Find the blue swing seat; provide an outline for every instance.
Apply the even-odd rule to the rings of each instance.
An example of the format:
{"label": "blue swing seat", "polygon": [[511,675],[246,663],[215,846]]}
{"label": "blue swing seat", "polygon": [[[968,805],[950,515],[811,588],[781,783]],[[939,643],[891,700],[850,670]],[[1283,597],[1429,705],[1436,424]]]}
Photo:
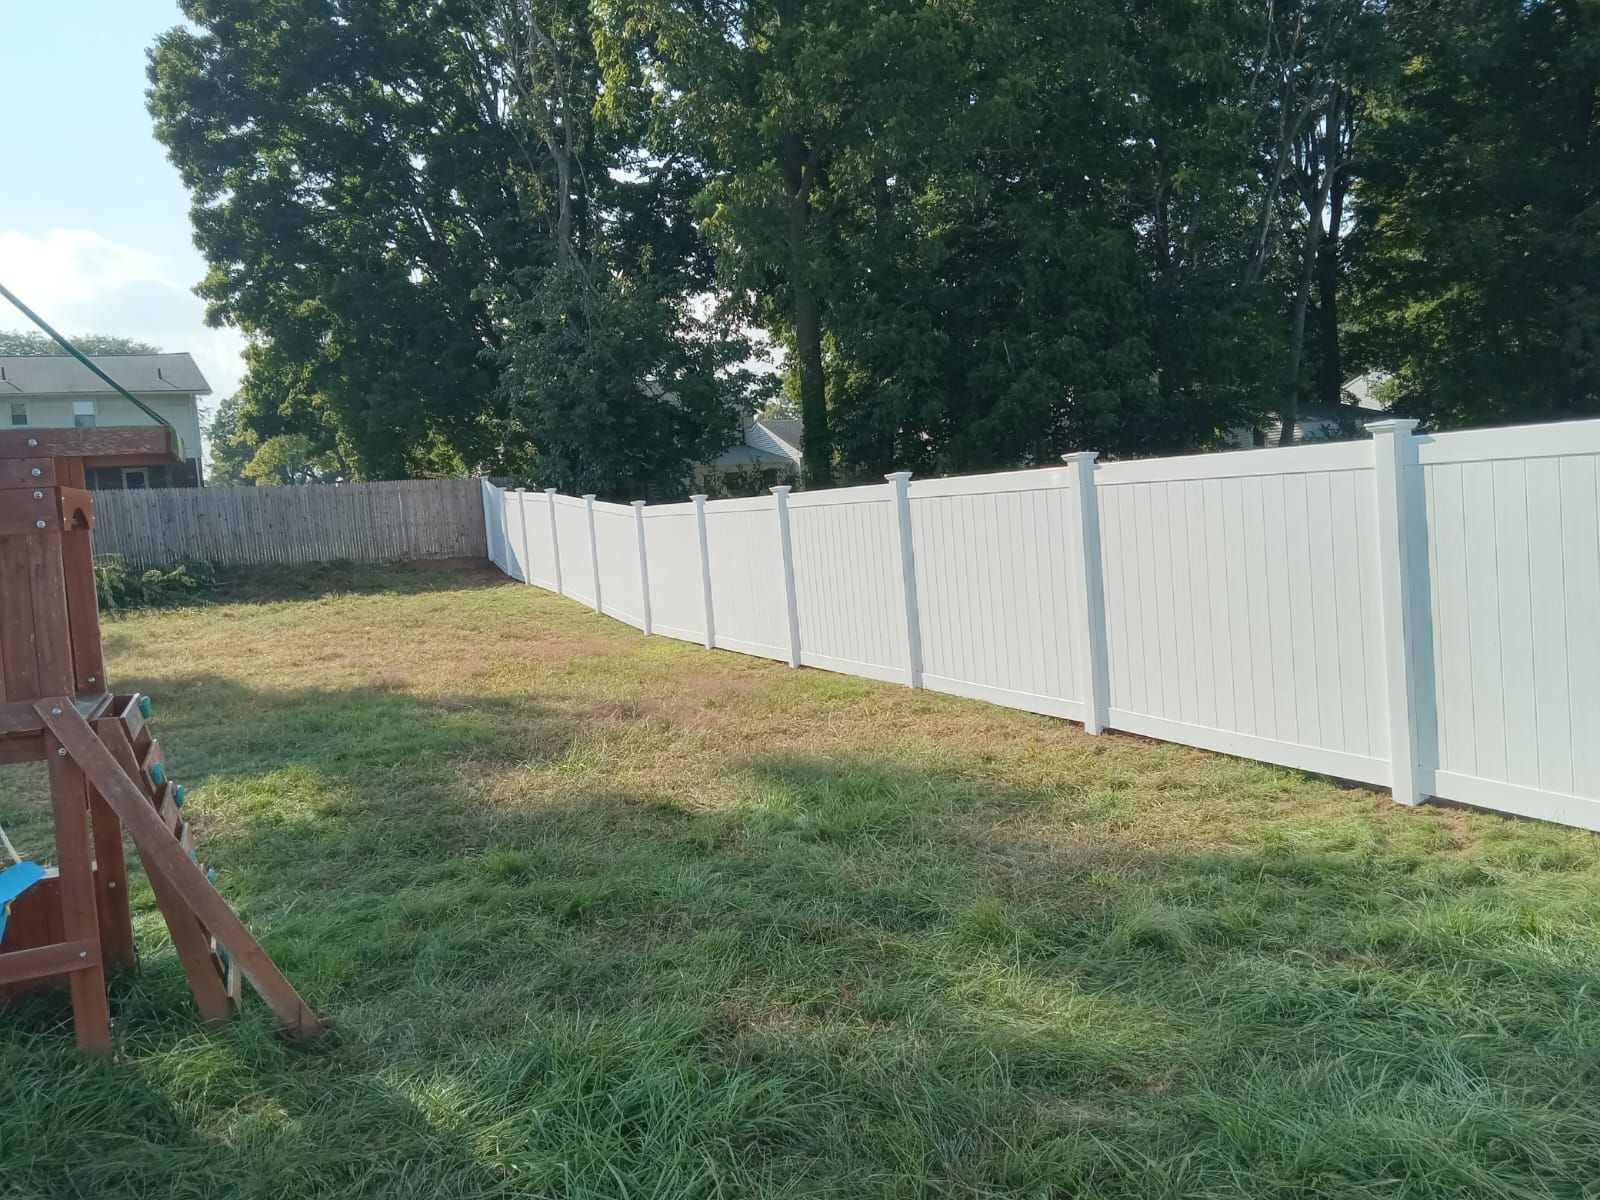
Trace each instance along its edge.
{"label": "blue swing seat", "polygon": [[29,888],[44,878],[48,872],[34,862],[21,862],[0,873],[0,939],[3,939],[11,903]]}

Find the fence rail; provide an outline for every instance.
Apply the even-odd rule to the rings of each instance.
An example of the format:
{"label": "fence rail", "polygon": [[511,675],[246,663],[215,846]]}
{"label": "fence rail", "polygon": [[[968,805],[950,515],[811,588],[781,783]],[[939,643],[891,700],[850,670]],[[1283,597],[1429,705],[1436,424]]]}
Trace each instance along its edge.
{"label": "fence rail", "polygon": [[1378,423],[1369,441],[1097,465],[1092,454],[1067,455],[1065,467],[919,482],[900,472],[881,485],[729,501],[631,507],[482,485],[488,552],[500,568],[651,632],[809,666],[906,683],[1145,735],[1388,787],[1406,804],[1431,796],[1600,830],[1600,420],[1417,437],[1413,421]]}
{"label": "fence rail", "polygon": [[331,561],[378,562],[454,557],[485,557],[487,550],[478,480],[465,478],[331,485],[106,491],[96,493],[93,541],[96,554],[119,554],[141,567],[166,566],[186,558],[207,560],[220,565],[306,564]]}

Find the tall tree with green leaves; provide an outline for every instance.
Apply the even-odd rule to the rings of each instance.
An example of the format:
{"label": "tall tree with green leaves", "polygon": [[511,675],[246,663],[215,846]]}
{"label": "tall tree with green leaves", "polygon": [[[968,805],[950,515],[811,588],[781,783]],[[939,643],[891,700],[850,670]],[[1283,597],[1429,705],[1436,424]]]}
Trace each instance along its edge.
{"label": "tall tree with green leaves", "polygon": [[[141,340],[123,336],[86,333],[69,337],[70,341],[83,353],[92,355],[151,354],[162,352],[155,345]],[[61,355],[66,353],[55,340],[42,332],[35,330],[16,331],[0,329],[0,356],[42,356]]]}
{"label": "tall tree with green leaves", "polygon": [[211,268],[199,289],[212,321],[241,327],[256,343],[252,371],[298,377],[301,385],[291,392],[252,391],[243,416],[263,437],[336,431],[343,451],[363,476],[383,477],[497,462],[502,426],[496,371],[485,356],[500,340],[481,286],[538,260],[546,241],[541,224],[526,213],[514,174],[516,153],[497,54],[476,32],[477,6],[466,0],[185,0],[188,22],[162,36],[151,54],[151,105],[157,133],[193,194],[194,237]]}
{"label": "tall tree with green leaves", "polygon": [[1355,267],[1359,289],[1357,329],[1369,360],[1393,372],[1398,406],[1439,426],[1600,415],[1600,6],[1580,0],[1390,0],[1387,14],[1396,51],[1393,71],[1367,94],[1368,129],[1356,193]]}

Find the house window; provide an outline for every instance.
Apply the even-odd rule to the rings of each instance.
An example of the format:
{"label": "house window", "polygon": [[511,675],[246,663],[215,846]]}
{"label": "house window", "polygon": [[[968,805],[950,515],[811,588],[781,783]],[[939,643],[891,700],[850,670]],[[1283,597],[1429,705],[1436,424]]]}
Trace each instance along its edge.
{"label": "house window", "polygon": [[124,469],[122,480],[124,489],[131,490],[141,490],[148,487],[148,478],[146,470],[142,468],[134,469]]}
{"label": "house window", "polygon": [[10,422],[12,426],[25,426],[29,423],[26,402],[10,402]]}
{"label": "house window", "polygon": [[91,400],[85,401],[73,401],[73,408],[74,426],[78,428],[91,428],[96,426],[95,402]]}

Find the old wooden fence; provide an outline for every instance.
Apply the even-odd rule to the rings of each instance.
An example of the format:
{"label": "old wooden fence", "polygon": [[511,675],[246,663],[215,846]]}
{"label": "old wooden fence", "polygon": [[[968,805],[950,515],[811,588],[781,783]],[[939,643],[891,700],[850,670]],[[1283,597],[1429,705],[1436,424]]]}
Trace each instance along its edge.
{"label": "old wooden fence", "polygon": [[1366,441],[1097,465],[1084,453],[1053,469],[913,482],[903,473],[878,486],[633,508],[549,493],[484,490],[491,556],[507,573],[574,598],[649,632],[814,667],[897,681],[1177,742],[1391,787],[1403,803],[1431,796],[1600,829],[1600,421],[1417,436],[1410,421],[1387,421]]}
{"label": "old wooden fence", "polygon": [[119,555],[140,566],[163,566],[185,559],[203,559],[219,565],[303,564],[334,561],[379,562],[456,557],[484,557],[487,552],[479,481],[465,478],[289,487],[229,487],[98,492],[95,497],[94,552]]}

